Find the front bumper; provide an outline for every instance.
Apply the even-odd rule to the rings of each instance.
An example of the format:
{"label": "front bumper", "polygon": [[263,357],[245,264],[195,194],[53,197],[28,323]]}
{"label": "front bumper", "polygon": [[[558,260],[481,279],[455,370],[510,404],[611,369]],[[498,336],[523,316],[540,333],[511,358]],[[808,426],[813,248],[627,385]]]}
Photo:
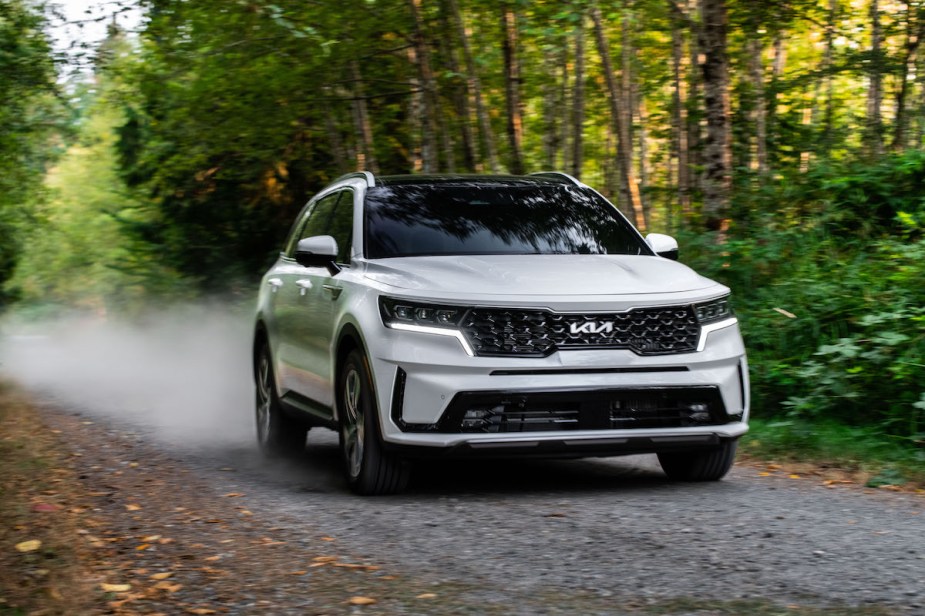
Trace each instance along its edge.
{"label": "front bumper", "polygon": [[[455,337],[385,329],[369,351],[378,399],[383,438],[387,447],[425,454],[524,456],[542,457],[612,455],[715,447],[724,439],[735,439],[747,431],[749,388],[745,350],[736,324],[708,332],[701,351],[665,356],[641,356],[627,350],[565,350],[543,358],[497,357],[475,357],[467,355]],[[717,392],[726,418],[708,425],[614,429],[576,425],[570,429],[495,433],[439,431],[426,426],[439,426],[453,400],[461,393],[496,392],[573,392],[580,397],[583,392],[671,389],[711,388]],[[416,430],[408,426],[425,426]]]}

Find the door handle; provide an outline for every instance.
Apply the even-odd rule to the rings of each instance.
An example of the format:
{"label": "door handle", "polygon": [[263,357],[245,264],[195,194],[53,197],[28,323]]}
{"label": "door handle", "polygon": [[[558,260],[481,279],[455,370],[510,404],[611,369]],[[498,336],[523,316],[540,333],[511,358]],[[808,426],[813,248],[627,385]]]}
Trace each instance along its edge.
{"label": "door handle", "polygon": [[282,279],[278,278],[271,278],[266,281],[268,285],[272,288],[272,292],[276,292],[283,284]]}
{"label": "door handle", "polygon": [[300,296],[304,296],[308,290],[312,288],[314,284],[310,280],[306,279],[300,279],[295,282],[296,286],[300,288]]}
{"label": "door handle", "polygon": [[343,289],[339,286],[324,284],[323,289],[330,294],[331,298],[334,300],[338,299]]}

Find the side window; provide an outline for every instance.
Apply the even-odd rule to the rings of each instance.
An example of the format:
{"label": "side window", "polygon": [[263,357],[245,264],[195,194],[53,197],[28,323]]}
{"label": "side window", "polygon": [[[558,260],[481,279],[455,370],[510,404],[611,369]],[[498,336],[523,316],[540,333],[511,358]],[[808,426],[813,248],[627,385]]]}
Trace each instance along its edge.
{"label": "side window", "polygon": [[298,236],[299,240],[313,236],[330,234],[328,231],[336,206],[342,192],[337,192],[326,196],[317,202]]}
{"label": "side window", "polygon": [[299,222],[286,254],[291,256],[294,252],[298,241],[305,238],[320,235],[331,235],[337,241],[338,251],[337,262],[349,265],[352,239],[353,213],[353,190],[342,190],[326,196],[315,203],[305,220]]}
{"label": "side window", "polygon": [[335,238],[338,246],[338,251],[337,262],[341,264],[350,264],[353,223],[353,212],[354,208],[353,197],[354,193],[350,190],[346,190],[341,193],[342,196],[338,203],[329,227],[327,233]]}

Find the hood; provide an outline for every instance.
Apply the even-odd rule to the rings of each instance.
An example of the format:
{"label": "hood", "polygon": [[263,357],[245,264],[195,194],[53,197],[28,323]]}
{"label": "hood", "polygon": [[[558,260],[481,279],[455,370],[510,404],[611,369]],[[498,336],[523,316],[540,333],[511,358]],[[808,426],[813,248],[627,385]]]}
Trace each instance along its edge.
{"label": "hood", "polygon": [[487,256],[443,256],[396,258],[368,261],[365,276],[378,283],[400,289],[439,293],[468,293],[474,295],[504,295],[508,296],[537,295],[620,295],[674,293],[713,287],[716,283],[699,275],[685,265],[661,257],[620,255],[491,255]]}

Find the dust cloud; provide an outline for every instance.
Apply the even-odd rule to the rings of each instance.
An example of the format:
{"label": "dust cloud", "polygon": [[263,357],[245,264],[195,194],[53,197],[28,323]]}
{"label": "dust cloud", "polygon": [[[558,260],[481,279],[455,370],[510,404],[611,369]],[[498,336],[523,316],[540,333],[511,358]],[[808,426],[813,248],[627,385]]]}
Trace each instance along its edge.
{"label": "dust cloud", "polygon": [[253,381],[250,365],[252,317],[248,311],[231,311],[219,302],[213,304],[173,306],[130,320],[81,316],[40,323],[7,318],[0,325],[0,377],[9,379],[32,391],[37,398],[88,415],[115,419],[175,443],[206,444],[253,444]]}

